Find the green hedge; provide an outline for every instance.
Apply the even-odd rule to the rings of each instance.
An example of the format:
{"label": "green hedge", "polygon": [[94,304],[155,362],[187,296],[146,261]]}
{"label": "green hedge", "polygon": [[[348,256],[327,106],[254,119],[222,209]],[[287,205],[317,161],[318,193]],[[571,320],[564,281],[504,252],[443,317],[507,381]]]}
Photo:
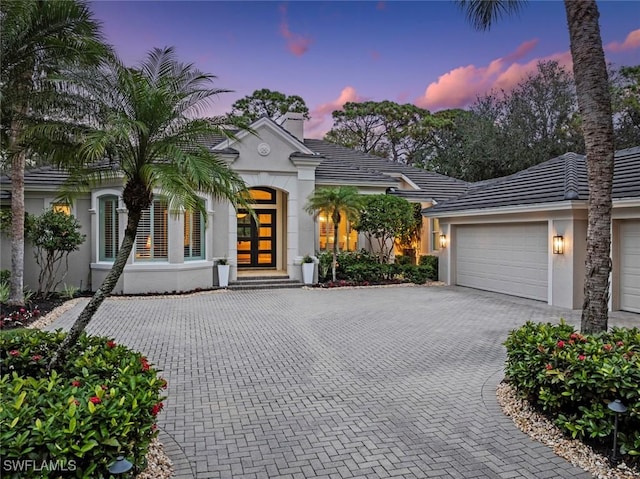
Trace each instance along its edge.
{"label": "green hedge", "polygon": [[3,374],[0,380],[0,455],[4,477],[27,478],[35,477],[48,478],[60,477],[97,478],[109,477],[107,467],[119,455],[124,455],[142,470],[150,441],[156,436],[156,417],[162,408],[163,392],[166,382],[141,354],[116,343],[109,338],[82,335],[78,344],[70,353],[64,367],[47,375],[46,363],[67,334],[60,331],[50,332],[22,329],[0,333],[0,367]]}
{"label": "green hedge", "polygon": [[615,414],[606,407],[611,400],[620,399],[628,408],[627,412],[619,416],[619,442],[622,453],[628,455],[629,460],[637,462],[640,452],[640,328],[627,329],[615,328],[610,332],[586,336],[575,331],[573,327],[562,321],[557,325],[528,322],[520,328],[511,332],[505,343],[507,350],[506,374],[518,391],[553,418],[558,426],[572,436],[603,446],[610,445]]}

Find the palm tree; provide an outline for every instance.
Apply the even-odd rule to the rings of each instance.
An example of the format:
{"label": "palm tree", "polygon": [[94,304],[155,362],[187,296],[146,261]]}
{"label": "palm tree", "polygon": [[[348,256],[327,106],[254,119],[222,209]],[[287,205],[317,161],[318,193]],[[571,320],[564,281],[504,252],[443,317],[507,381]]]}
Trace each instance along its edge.
{"label": "palm tree", "polygon": [[98,105],[98,115],[92,120],[101,126],[90,130],[81,137],[80,164],[72,169],[67,190],[72,193],[106,181],[120,180],[125,183],[122,198],[128,212],[125,234],[110,271],[74,324],[49,365],[50,370],[55,368],[78,338],[106,297],[111,293],[123,271],[134,244],[141,214],[152,205],[154,189],[159,191],[168,204],[168,211],[176,211],[181,208],[200,212],[206,218],[204,203],[199,194],[205,194],[248,207],[243,195],[246,190],[244,181],[208,148],[213,136],[224,133],[218,123],[212,119],[195,117],[223,90],[212,88],[214,76],[200,72],[191,64],[182,64],[177,61],[172,48],[153,50],[137,69],[127,68],[116,63],[92,83],[82,82],[87,85],[85,93]]}
{"label": "palm tree", "polygon": [[[565,9],[568,23],[574,76],[579,107],[582,119],[582,128],[585,141],[589,190],[586,270],[584,285],[584,298],[581,325],[582,333],[594,333],[608,330],[608,313],[611,236],[612,189],[614,165],[614,134],[612,120],[612,111],[608,77],[599,26],[599,13],[595,0],[565,0]],[[505,13],[516,13],[523,2],[515,0],[458,0],[468,17],[476,28],[488,29],[497,17]]]}
{"label": "palm tree", "polygon": [[62,98],[59,94],[53,93],[52,79],[60,76],[69,69],[98,64],[108,51],[101,39],[98,22],[94,20],[86,3],[79,0],[40,1],[36,0],[3,0],[0,4],[0,18],[2,25],[0,32],[0,53],[1,63],[0,94],[2,135],[3,153],[11,161],[11,214],[11,289],[9,303],[15,305],[24,305],[23,284],[24,256],[24,171],[30,145],[23,140],[24,129],[39,115],[51,115]]}
{"label": "palm tree", "polygon": [[334,228],[334,233],[332,267],[332,278],[335,283],[336,279],[336,271],[338,248],[338,234],[339,224],[343,215],[350,221],[356,220],[362,207],[362,198],[355,187],[346,186],[333,188],[323,188],[315,190],[313,194],[309,196],[307,204],[305,206],[305,211],[317,217],[321,212],[325,212],[331,218]]}

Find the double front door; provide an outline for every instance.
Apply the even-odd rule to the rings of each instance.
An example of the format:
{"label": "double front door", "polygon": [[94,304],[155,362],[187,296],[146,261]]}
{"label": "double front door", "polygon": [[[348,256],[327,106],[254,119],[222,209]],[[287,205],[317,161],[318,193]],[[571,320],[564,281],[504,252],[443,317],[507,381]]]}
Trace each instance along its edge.
{"label": "double front door", "polygon": [[274,268],[276,264],[276,210],[272,209],[256,209],[257,222],[253,217],[244,210],[239,210],[237,214],[237,263],[239,268]]}

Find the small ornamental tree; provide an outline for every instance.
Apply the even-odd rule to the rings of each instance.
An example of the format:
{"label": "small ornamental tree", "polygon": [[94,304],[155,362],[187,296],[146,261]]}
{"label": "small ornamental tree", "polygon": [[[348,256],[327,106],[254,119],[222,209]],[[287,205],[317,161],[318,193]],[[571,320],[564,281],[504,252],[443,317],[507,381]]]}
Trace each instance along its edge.
{"label": "small ornamental tree", "polygon": [[80,233],[80,225],[75,217],[62,212],[49,210],[34,218],[27,234],[35,249],[34,254],[36,262],[40,268],[38,280],[38,294],[45,298],[55,291],[64,279],[68,271],[68,258],[70,253],[79,249],[80,245],[85,241],[86,235]]}
{"label": "small ornamental tree", "polygon": [[355,227],[357,231],[364,233],[372,245],[377,246],[378,260],[381,264],[388,262],[395,239],[407,235],[415,226],[414,207],[406,200],[397,196],[385,195],[372,195],[365,197],[363,210]]}

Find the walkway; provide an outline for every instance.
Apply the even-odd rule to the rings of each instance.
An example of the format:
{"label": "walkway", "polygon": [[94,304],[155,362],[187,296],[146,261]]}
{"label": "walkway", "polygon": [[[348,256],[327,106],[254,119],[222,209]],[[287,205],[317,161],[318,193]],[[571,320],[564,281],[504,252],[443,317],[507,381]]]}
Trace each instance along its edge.
{"label": "walkway", "polygon": [[[386,478],[559,478],[590,477],[519,431],[500,411],[493,391],[502,377],[506,333],[528,320],[555,321],[562,315],[575,322],[575,314],[537,302],[460,288],[440,287],[394,287],[386,288],[312,290],[222,291],[184,297],[115,299],[106,301],[89,327],[90,332],[108,336],[145,353],[169,381],[168,398],[159,424],[171,455],[179,465],[178,478]],[[68,327],[78,306],[50,327]],[[621,315],[621,321],[637,321],[637,315]]]}

